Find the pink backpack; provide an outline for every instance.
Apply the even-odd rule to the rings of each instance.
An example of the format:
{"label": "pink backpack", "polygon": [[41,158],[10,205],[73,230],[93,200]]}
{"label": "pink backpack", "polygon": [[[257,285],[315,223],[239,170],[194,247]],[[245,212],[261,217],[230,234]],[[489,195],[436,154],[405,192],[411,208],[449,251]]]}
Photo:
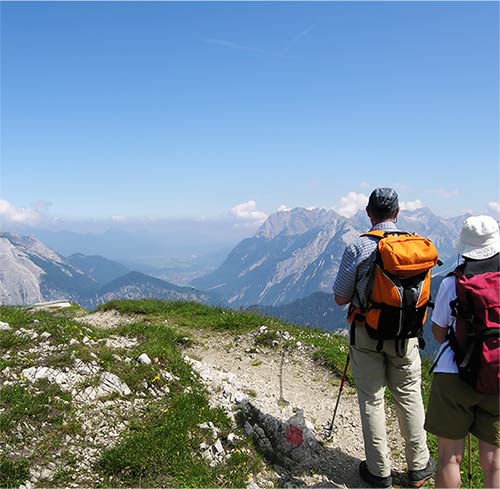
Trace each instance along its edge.
{"label": "pink backpack", "polygon": [[463,265],[456,268],[454,272],[456,285],[457,299],[451,303],[453,313],[456,317],[456,332],[449,334],[450,345],[455,353],[455,360],[458,366],[460,377],[471,385],[479,392],[487,394],[499,394],[500,378],[500,284],[499,255],[487,260],[475,261],[468,261]]}

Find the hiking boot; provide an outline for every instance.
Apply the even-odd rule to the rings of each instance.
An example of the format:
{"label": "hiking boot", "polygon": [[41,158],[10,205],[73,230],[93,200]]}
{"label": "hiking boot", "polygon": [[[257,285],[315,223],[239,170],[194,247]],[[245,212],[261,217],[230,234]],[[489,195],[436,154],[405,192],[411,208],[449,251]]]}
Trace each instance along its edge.
{"label": "hiking boot", "polygon": [[359,466],[359,472],[362,479],[373,487],[380,488],[390,488],[392,485],[392,476],[382,477],[376,476],[371,474],[368,469],[366,461],[362,461]]}
{"label": "hiking boot", "polygon": [[435,471],[436,467],[434,459],[430,456],[428,463],[424,469],[416,470],[410,470],[408,473],[408,477],[409,487],[415,488],[419,488],[423,485],[425,481],[432,477]]}

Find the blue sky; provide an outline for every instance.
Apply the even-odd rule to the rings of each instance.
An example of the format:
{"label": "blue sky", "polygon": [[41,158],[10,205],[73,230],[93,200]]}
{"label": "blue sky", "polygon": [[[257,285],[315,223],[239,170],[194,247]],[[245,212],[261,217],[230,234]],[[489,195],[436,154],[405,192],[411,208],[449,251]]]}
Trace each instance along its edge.
{"label": "blue sky", "polygon": [[499,3],[493,2],[85,2],[1,2],[1,120],[0,221],[46,224],[91,219],[125,222],[129,219],[230,219],[257,224],[281,207],[331,207],[347,215],[365,204],[366,197],[375,186],[394,186],[406,208],[428,205],[437,215],[452,216],[466,212],[499,214]]}

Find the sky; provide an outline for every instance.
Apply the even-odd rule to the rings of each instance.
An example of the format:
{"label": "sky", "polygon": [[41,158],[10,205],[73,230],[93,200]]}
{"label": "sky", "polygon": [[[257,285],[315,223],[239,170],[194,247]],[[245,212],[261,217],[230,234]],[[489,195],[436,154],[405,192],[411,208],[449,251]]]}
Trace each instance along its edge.
{"label": "sky", "polygon": [[127,222],[187,221],[227,222],[249,232],[275,212],[296,207],[324,207],[348,216],[364,206],[373,187],[392,186],[399,192],[402,208],[430,207],[438,216],[449,217],[468,212],[500,216],[499,139],[499,2],[154,2],[1,2],[1,111],[0,224],[4,229],[13,224],[79,229],[91,222],[126,226]]}

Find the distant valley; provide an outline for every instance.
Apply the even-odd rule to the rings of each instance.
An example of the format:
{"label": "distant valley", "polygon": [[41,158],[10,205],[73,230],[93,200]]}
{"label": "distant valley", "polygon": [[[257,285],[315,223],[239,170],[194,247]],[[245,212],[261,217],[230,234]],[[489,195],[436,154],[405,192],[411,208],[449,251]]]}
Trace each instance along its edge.
{"label": "distant valley", "polygon": [[[172,259],[171,266],[160,268],[145,264],[137,268],[98,255],[72,254],[67,257],[60,255],[37,239],[6,232],[0,233],[0,300],[3,304],[24,305],[58,299],[68,299],[91,310],[101,303],[115,299],[157,298],[167,300],[185,300],[240,309],[256,310],[265,315],[275,316],[288,322],[335,331],[346,328],[345,311],[335,305],[331,297],[332,287],[345,246],[369,227],[366,215],[360,212],[348,219],[330,210],[318,209],[308,210],[299,208],[271,215],[252,237],[244,239],[225,256],[213,254],[204,261],[201,257],[183,262]],[[436,245],[445,266],[435,270],[433,289],[437,289],[441,277],[454,266],[457,257],[451,245],[465,217],[443,219],[435,215],[427,208],[410,211],[401,211],[397,225],[402,229],[429,237]],[[176,284],[163,278],[176,275],[180,276]],[[186,283],[190,273],[196,278]]]}
{"label": "distant valley", "polygon": [[86,256],[82,254],[74,254],[66,258],[61,256],[33,237],[22,237],[12,233],[1,232],[0,237],[0,302],[4,305],[30,305],[39,302],[66,299],[93,310],[98,304],[120,298],[156,298],[168,300],[186,300],[221,306],[225,302],[215,293],[198,291],[191,287],[182,287],[139,272],[131,271],[123,265],[100,256]]}

